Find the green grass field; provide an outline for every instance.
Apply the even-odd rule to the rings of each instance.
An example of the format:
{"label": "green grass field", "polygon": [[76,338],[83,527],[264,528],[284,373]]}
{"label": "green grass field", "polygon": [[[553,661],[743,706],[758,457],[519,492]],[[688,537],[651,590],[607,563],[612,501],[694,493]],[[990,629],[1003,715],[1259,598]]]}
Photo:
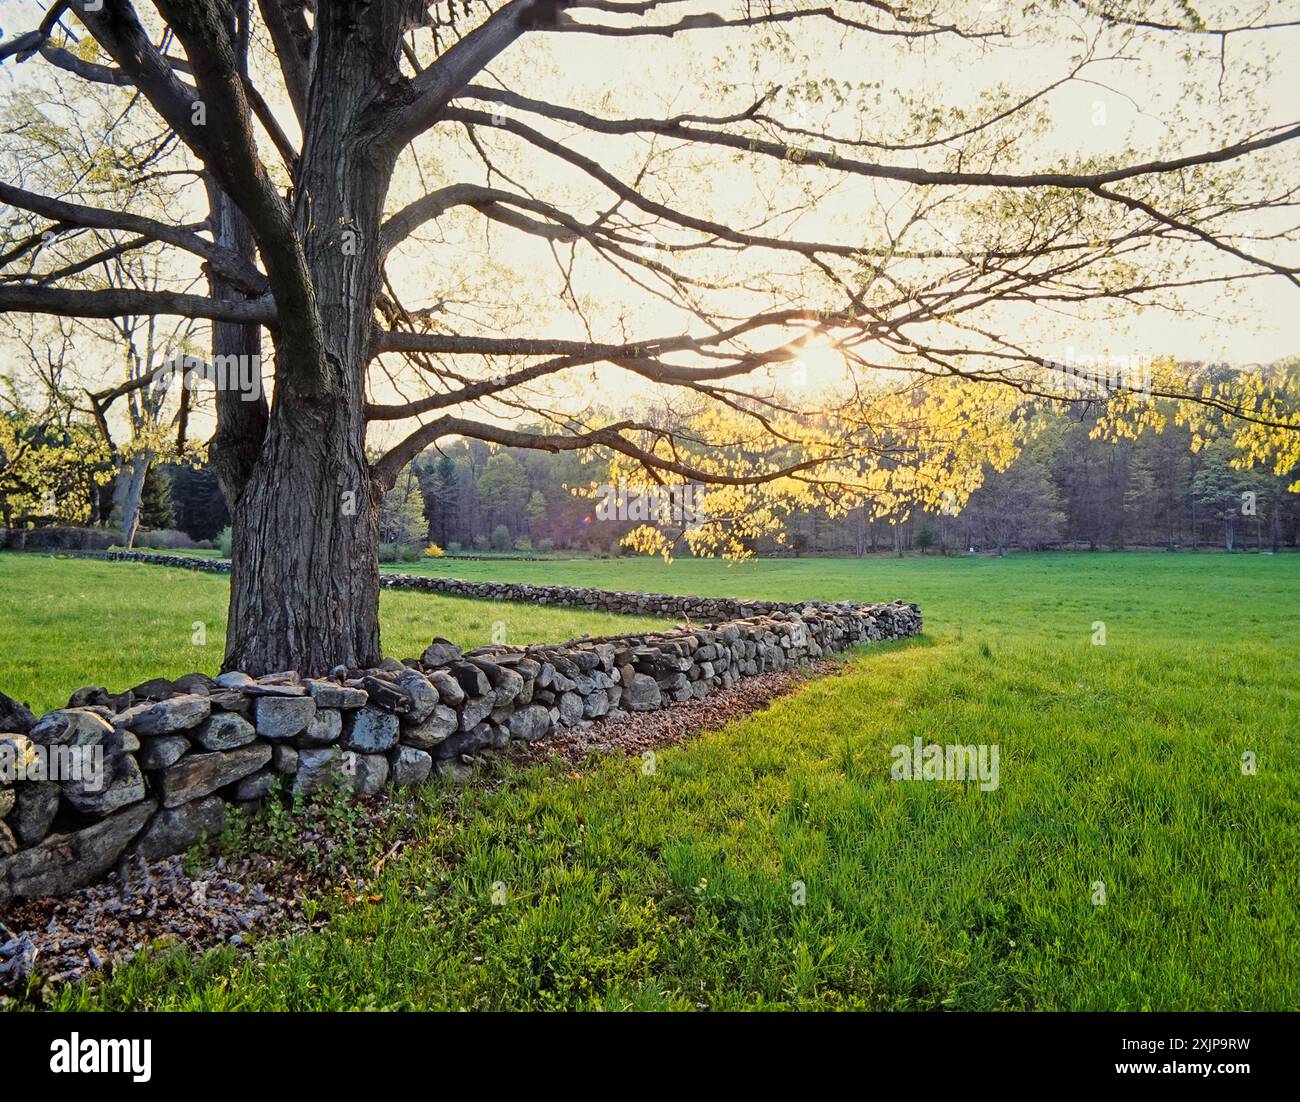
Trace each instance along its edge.
{"label": "green grass field", "polygon": [[[1133,555],[724,563],[646,561],[447,564],[455,575],[755,596],[918,600],[927,618],[922,640],[863,649],[836,675],[659,758],[651,775],[638,759],[603,760],[576,775],[560,764],[509,773],[505,784],[423,794],[419,839],[386,866],[368,901],[324,900],[325,930],[286,941],[264,940],[253,954],[159,952],[61,996],[63,1007],[250,1009],[425,1008],[1295,1009],[1299,1006],[1300,744],[1300,557]],[[0,649],[0,686],[38,667],[71,689],[100,652],[117,652],[118,682],[159,672],[157,661],[180,658],[156,636],[198,592],[216,609],[223,582],[168,569],[0,557],[6,607]],[[912,740],[999,745],[1000,785],[989,793],[964,783],[890,781],[890,747]],[[542,609],[520,608],[510,618],[511,639],[550,630]],[[402,636],[385,604],[388,652],[416,650],[420,636]],[[111,591],[112,618],[89,597],[65,614],[55,598]],[[420,630],[453,611],[452,602],[406,594],[429,607]],[[1244,752],[1254,752],[1258,771],[1242,773]]]}
{"label": "green grass field", "polygon": [[[194,670],[217,674],[224,649],[228,594],[228,578],[176,568],[0,552],[0,690],[39,711],[65,705],[71,690],[83,685],[103,685],[116,692],[154,676],[175,677]],[[623,629],[629,618],[557,608],[485,602],[384,590],[380,596],[385,653],[398,657],[418,656],[434,636],[443,635],[468,648],[487,645],[495,635],[510,643],[541,641],[558,642],[584,634],[599,635]],[[663,621],[647,618],[630,619],[643,628],[663,627]]]}

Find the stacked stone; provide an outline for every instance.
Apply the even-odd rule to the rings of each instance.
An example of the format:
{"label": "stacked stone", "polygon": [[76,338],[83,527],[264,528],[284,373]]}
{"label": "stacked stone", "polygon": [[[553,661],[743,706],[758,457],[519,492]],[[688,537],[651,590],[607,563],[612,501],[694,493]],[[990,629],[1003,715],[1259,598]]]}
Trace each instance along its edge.
{"label": "stacked stone", "polygon": [[38,718],[0,693],[0,744],[7,744],[9,760],[23,760],[58,747],[102,752],[103,777],[79,779],[0,778],[0,906],[11,898],[61,894],[101,877],[124,855],[152,860],[184,850],[221,829],[229,804],[257,805],[281,780],[293,792],[309,793],[337,785],[359,797],[425,781],[434,772],[462,779],[481,752],[545,738],[554,731],[697,699],[746,677],[786,668],[860,643],[916,635],[922,626],[917,606],[897,603],[877,606],[820,603],[703,626],[684,626],[665,632],[577,640],[556,646],[490,647],[470,652],[437,638],[418,659],[386,660],[373,669],[335,669],[328,678],[305,678],[291,671],[254,678],[241,672],[151,680],[116,696],[94,686],[75,691],[67,706]]}
{"label": "stacked stone", "polygon": [[158,565],[178,567],[212,573],[230,573],[230,560],[130,551],[71,551],[62,553],[71,557],[103,559],[109,561],[127,561]]}
{"label": "stacked stone", "polygon": [[384,572],[379,579],[382,587],[433,591],[453,596],[544,605],[561,606],[608,613],[682,618],[694,622],[704,623],[813,608],[826,609],[849,607],[848,603],[818,602],[792,603],[656,593],[647,593],[524,583],[479,582],[443,577],[427,577]]}
{"label": "stacked stone", "polygon": [[[607,613],[683,619],[695,623],[715,623],[727,620],[813,610],[831,613],[853,607],[849,602],[785,602],[609,590],[569,586],[475,581],[443,577],[429,577],[385,572],[380,575],[380,587],[433,592],[468,598],[567,607]],[[228,560],[128,551],[68,552],[72,556],[180,567],[213,573],[228,573],[231,565]]]}

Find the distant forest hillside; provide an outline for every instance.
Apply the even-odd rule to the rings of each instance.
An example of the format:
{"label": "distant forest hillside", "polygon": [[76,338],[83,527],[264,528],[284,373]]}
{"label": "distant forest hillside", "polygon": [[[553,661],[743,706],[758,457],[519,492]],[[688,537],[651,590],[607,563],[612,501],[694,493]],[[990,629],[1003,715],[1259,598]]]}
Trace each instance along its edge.
{"label": "distant forest hillside", "polygon": [[[787,517],[785,546],[763,539],[752,549],[759,553],[831,553],[855,555],[892,550],[1127,549],[1283,548],[1300,540],[1300,495],[1287,490],[1300,471],[1279,475],[1263,469],[1238,470],[1230,464],[1235,453],[1226,439],[1193,451],[1191,431],[1175,425],[1128,440],[1092,439],[1095,416],[1042,411],[1035,436],[1005,473],[986,468],[984,484],[956,516],[913,511],[907,518],[870,516],[866,508],[835,518],[822,508]],[[591,497],[577,497],[565,487],[603,482],[603,467],[572,455],[498,449],[471,440],[420,456],[385,501],[383,540],[393,544],[428,539],[447,550],[611,550],[635,522],[595,521]]]}
{"label": "distant forest hillside", "polygon": [[820,519],[811,517],[802,527],[810,548],[861,551],[893,548],[950,550],[1069,549],[1281,549],[1300,540],[1300,494],[1287,492],[1300,470],[1282,476],[1257,468],[1239,471],[1230,464],[1235,451],[1222,440],[1193,453],[1189,430],[1175,426],[1131,440],[1108,442],[1091,438],[1092,420],[1060,417],[1046,426],[1004,473],[986,469],[984,483],[956,517],[921,513],[896,526],[887,522],[840,522],[828,536]]}
{"label": "distant forest hillside", "polygon": [[[1094,438],[1097,408],[1080,405],[1070,409],[1051,407],[1029,412],[1033,436],[1006,472],[986,467],[983,485],[954,516],[913,509],[907,516],[872,516],[868,507],[835,517],[826,509],[803,510],[784,516],[784,541],[763,537],[750,547],[756,554],[864,554],[896,551],[948,552],[1053,549],[1282,549],[1300,542],[1300,495],[1287,489],[1300,481],[1300,468],[1280,475],[1262,468],[1239,469],[1232,464],[1237,454],[1228,438],[1195,444],[1191,431],[1170,421],[1163,430],[1118,440]],[[608,481],[608,468],[596,456],[503,448],[462,439],[422,454],[403,471],[381,509],[381,540],[389,546],[422,547],[431,542],[454,554],[489,550],[620,552],[619,542],[637,521],[598,520],[589,487]],[[150,468],[143,491],[141,543],[151,543],[150,529],[177,529],[195,540],[214,540],[230,521],[214,475],[208,468],[174,464]],[[116,512],[112,482],[93,493],[92,523],[113,527]]]}

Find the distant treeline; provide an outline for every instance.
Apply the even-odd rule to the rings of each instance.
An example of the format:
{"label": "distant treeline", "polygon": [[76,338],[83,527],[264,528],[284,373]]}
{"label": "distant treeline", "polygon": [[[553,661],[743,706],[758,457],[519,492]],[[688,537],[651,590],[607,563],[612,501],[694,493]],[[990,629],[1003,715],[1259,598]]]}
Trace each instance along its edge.
{"label": "distant treeline", "polygon": [[[833,517],[825,508],[799,511],[786,518],[785,542],[765,537],[751,549],[760,554],[862,554],[896,551],[948,552],[1023,549],[1281,549],[1300,541],[1300,495],[1286,490],[1300,475],[1234,468],[1232,444],[1221,439],[1194,450],[1191,430],[1171,423],[1163,430],[1117,441],[1094,438],[1095,417],[1050,407],[1033,415],[1034,436],[1006,472],[986,468],[983,485],[955,515],[913,509],[905,516],[874,516],[868,507]],[[502,448],[464,439],[420,455],[403,473],[381,508],[381,541],[393,548],[418,548],[432,542],[451,554],[475,551],[580,551],[614,555],[635,521],[594,521],[594,499],[574,490],[607,481],[607,466],[595,456]],[[179,465],[151,467],[143,492],[141,545],[169,546],[216,539],[230,520],[211,468]],[[91,523],[112,527],[112,484],[100,491],[101,506]]]}
{"label": "distant treeline", "polygon": [[[1049,408],[1035,414],[1035,435],[1006,472],[986,468],[984,484],[955,516],[912,509],[907,517],[872,517],[868,507],[835,517],[825,510],[808,510],[788,517],[785,546],[763,539],[752,549],[759,553],[827,553],[856,555],[893,550],[990,550],[1067,548],[1272,549],[1295,545],[1300,537],[1300,495],[1286,489],[1300,478],[1300,469],[1281,476],[1262,469],[1238,470],[1230,464],[1235,453],[1228,440],[1213,442],[1194,452],[1191,430],[1171,423],[1161,432],[1148,431],[1131,440],[1093,439],[1096,417]],[[593,522],[593,502],[566,489],[605,481],[604,466],[576,455],[494,448],[469,440],[417,458],[385,503],[383,541],[397,544],[427,538],[447,550],[585,550],[617,553],[618,540],[635,523]]]}
{"label": "distant treeline", "polygon": [[1259,468],[1240,470],[1230,464],[1235,452],[1228,441],[1215,441],[1194,452],[1191,430],[1170,423],[1161,433],[1147,432],[1132,440],[1109,441],[1092,437],[1095,420],[1052,411],[1039,414],[1038,434],[1004,473],[986,468],[983,483],[957,515],[916,512],[901,524],[858,516],[836,521],[814,515],[799,522],[793,540],[811,550],[855,553],[898,549],[1003,551],[1011,549],[1252,549],[1273,550],[1296,545],[1300,535],[1300,495],[1286,489],[1300,479],[1300,469],[1280,476]]}

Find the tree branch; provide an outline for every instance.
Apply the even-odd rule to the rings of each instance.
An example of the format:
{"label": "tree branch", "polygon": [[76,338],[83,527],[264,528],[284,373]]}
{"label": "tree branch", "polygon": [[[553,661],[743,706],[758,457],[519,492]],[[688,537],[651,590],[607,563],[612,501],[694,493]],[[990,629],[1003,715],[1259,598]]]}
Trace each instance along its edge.
{"label": "tree branch", "polygon": [[62,224],[95,229],[118,230],[137,234],[178,247],[207,261],[223,276],[244,290],[256,294],[264,293],[268,286],[266,277],[229,251],[187,230],[133,214],[72,203],[37,194],[0,181],[0,202],[24,209]]}
{"label": "tree branch", "polygon": [[178,135],[192,149],[246,217],[259,246],[283,318],[283,331],[298,340],[307,351],[305,362],[320,363],[320,338],[317,309],[305,257],[289,211],[257,156],[240,69],[225,23],[227,12],[214,0],[158,0],[157,6],[187,51],[201,99],[177,78],[168,63],[153,46],[128,0],[103,0],[92,9],[86,0],[74,0],[74,6],[85,25]]}
{"label": "tree branch", "polygon": [[[475,86],[465,91],[474,98],[501,102],[557,120],[578,124],[595,132],[610,134],[657,133],[688,141],[714,145],[786,161],[868,177],[925,185],[965,185],[1014,188],[1054,187],[1070,189],[1088,189],[1138,177],[1173,172],[1185,168],[1229,161],[1247,154],[1300,139],[1300,124],[1277,129],[1271,134],[1213,150],[1092,173],[1045,172],[1021,174],[941,171],[881,164],[739,134],[686,125],[677,120],[636,119],[607,119],[573,108],[557,106],[503,90]],[[445,117],[506,130],[552,153],[555,142],[511,118],[455,109]]]}
{"label": "tree branch", "polygon": [[390,138],[399,149],[439,121],[448,103],[497,56],[528,29],[525,13],[537,5],[535,0],[510,0],[488,19],[440,55],[435,62],[409,81],[397,108],[384,127]]}
{"label": "tree branch", "polygon": [[12,311],[89,318],[160,315],[170,315],[201,319],[276,325],[277,317],[274,301],[268,296],[253,300],[222,301],[202,296],[166,291],[146,291],[123,289],[79,290],[0,284],[0,312]]}
{"label": "tree branch", "polygon": [[443,416],[417,430],[382,456],[372,467],[372,474],[382,488],[390,488],[403,467],[431,443],[445,436],[460,435],[509,447],[556,452],[581,450],[601,445],[636,460],[649,470],[673,474],[694,481],[719,485],[744,486],[758,485],[814,468],[827,461],[823,458],[811,458],[773,470],[750,475],[732,475],[708,471],[677,460],[660,456],[637,445],[621,434],[628,430],[660,431],[651,426],[625,421],[574,435],[542,434],[510,429],[455,417]]}
{"label": "tree branch", "polygon": [[306,122],[306,100],[309,86],[308,55],[311,32],[304,17],[303,3],[288,3],[283,0],[259,0],[258,6],[271,37],[280,66],[288,98],[301,126]]}

